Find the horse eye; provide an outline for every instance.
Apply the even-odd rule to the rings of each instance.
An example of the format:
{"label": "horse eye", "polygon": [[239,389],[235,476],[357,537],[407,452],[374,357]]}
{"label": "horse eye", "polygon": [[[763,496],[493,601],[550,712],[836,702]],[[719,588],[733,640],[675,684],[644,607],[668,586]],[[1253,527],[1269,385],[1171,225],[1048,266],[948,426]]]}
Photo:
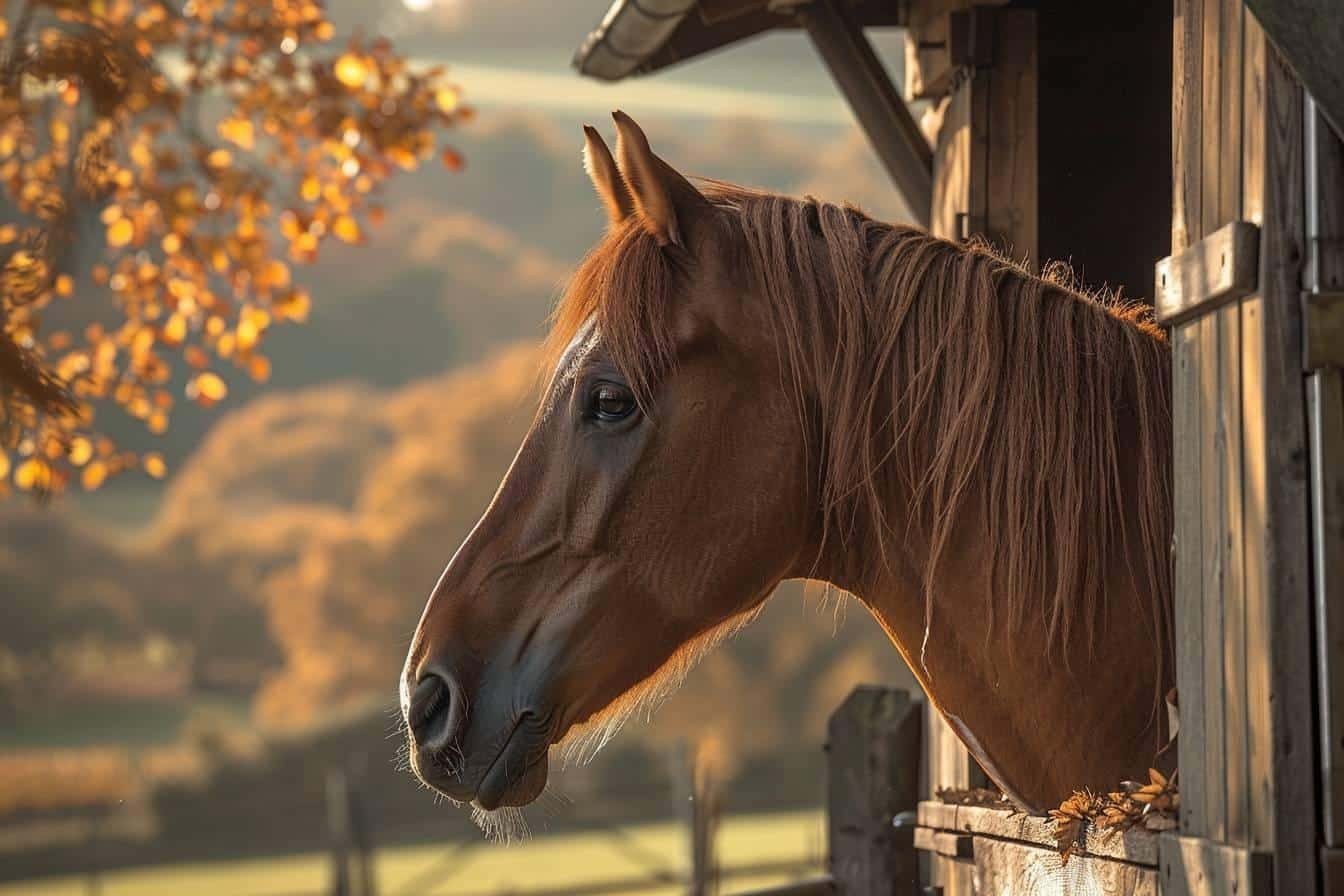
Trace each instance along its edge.
{"label": "horse eye", "polygon": [[595,387],[591,394],[590,403],[590,410],[593,416],[602,421],[613,422],[625,419],[633,413],[637,406],[633,394],[626,388],[605,382]]}

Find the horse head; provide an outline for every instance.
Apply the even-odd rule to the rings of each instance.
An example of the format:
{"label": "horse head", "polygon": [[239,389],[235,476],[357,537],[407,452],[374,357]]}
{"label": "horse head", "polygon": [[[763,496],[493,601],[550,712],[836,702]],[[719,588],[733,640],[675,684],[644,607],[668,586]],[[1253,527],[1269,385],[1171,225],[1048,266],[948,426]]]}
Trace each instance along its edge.
{"label": "horse head", "polygon": [[644,134],[632,120],[618,112],[615,159],[594,129],[587,129],[586,165],[610,218],[609,232],[576,273],[556,324],[560,345],[544,401],[492,503],[446,568],[425,606],[403,673],[400,690],[413,768],[426,783],[449,797],[487,810],[532,802],[547,783],[549,748],[581,725],[594,747],[632,710],[666,690],[704,647],[763,601],[806,555],[809,504],[797,428],[773,363],[735,334],[750,333],[750,285],[736,263],[722,211],[651,150]]}

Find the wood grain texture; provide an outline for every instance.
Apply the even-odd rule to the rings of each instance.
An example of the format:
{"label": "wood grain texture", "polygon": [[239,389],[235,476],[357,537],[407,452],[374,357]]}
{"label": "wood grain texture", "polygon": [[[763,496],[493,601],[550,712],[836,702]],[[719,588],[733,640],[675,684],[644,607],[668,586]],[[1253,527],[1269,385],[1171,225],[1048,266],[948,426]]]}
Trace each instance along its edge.
{"label": "wood grain texture", "polygon": [[1173,399],[1175,511],[1173,541],[1174,569],[1174,625],[1176,673],[1180,698],[1180,730],[1178,742],[1178,767],[1192,771],[1181,774],[1181,830],[1192,835],[1204,835],[1207,830],[1205,783],[1201,768],[1206,749],[1204,706],[1202,548],[1202,483],[1200,473],[1200,447],[1202,436],[1199,389],[1201,329],[1198,321],[1177,327],[1172,334],[1173,356]]}
{"label": "wood grain texture", "polygon": [[1241,303],[1243,455],[1243,524],[1246,534],[1243,572],[1246,606],[1246,663],[1248,842],[1251,849],[1270,850],[1273,846],[1273,734],[1270,710],[1271,680],[1270,631],[1272,623],[1271,589],[1264,540],[1268,523],[1270,482],[1264,459],[1266,455],[1264,363],[1264,298],[1257,295]]}
{"label": "wood grain texture", "polygon": [[1242,215],[1241,189],[1242,167],[1241,161],[1243,136],[1242,99],[1244,88],[1242,67],[1245,9],[1242,0],[1218,0],[1221,4],[1218,38],[1218,52],[1221,62],[1218,87],[1219,95],[1219,115],[1218,140],[1220,149],[1217,217],[1220,223],[1240,219]]}
{"label": "wood grain texture", "polygon": [[1197,391],[1200,417],[1199,472],[1201,487],[1200,509],[1202,540],[1200,579],[1203,594],[1201,620],[1203,627],[1201,660],[1203,667],[1201,674],[1205,734],[1203,757],[1196,770],[1204,780],[1205,835],[1221,842],[1226,835],[1225,782],[1227,771],[1224,751],[1223,602],[1221,575],[1224,558],[1222,527],[1225,441],[1219,429],[1222,405],[1226,397],[1220,377],[1218,316],[1208,313],[1191,324],[1199,327]]}
{"label": "wood grain texture", "polygon": [[1220,192],[1222,181],[1222,166],[1225,150],[1221,143],[1224,134],[1221,119],[1224,65],[1221,36],[1226,0],[1203,0],[1202,32],[1197,45],[1202,56],[1200,91],[1202,134],[1198,144],[1200,155],[1200,173],[1202,196],[1200,221],[1202,234],[1209,234],[1228,221],[1222,215]]}
{"label": "wood grain texture", "polygon": [[1201,154],[1201,111],[1200,78],[1202,67],[1202,41],[1203,0],[1174,0],[1172,113],[1173,131],[1172,137],[1173,183],[1172,208],[1172,254],[1178,253],[1202,237],[1200,164]]}
{"label": "wood grain texture", "polygon": [[1158,262],[1155,271],[1157,289],[1155,308],[1159,322],[1170,325],[1208,313],[1219,306],[1248,295],[1257,288],[1259,233],[1257,226],[1241,221],[1229,221],[1182,251]]}
{"label": "wood grain texture", "polygon": [[1056,852],[1036,846],[977,836],[974,844],[977,893],[986,896],[1009,894],[1013,896],[1093,896],[1097,894],[1124,894],[1128,896],[1158,896],[1158,875],[1155,870],[1122,862],[1086,856],[1073,857],[1064,865]]}
{"label": "wood grain texture", "polygon": [[[1027,815],[992,808],[960,806],[933,801],[923,801],[919,807],[919,823],[923,828],[1011,840],[1051,848],[1056,848],[1052,823],[1048,817]],[[1080,845],[1083,854],[1120,860],[1133,864],[1156,867],[1158,860],[1157,835],[1142,829],[1119,830],[1088,828]]]}
{"label": "wood grain texture", "polygon": [[973,863],[958,860],[934,854],[930,860],[931,882],[939,896],[976,896],[979,892],[976,887],[976,870]]}
{"label": "wood grain texture", "polygon": [[1222,449],[1220,529],[1217,533],[1222,546],[1219,589],[1222,606],[1222,682],[1224,759],[1225,823],[1221,837],[1225,842],[1244,845],[1248,840],[1247,730],[1246,681],[1246,610],[1243,580],[1244,544],[1242,487],[1241,346],[1241,308],[1234,305],[1217,311],[1218,361],[1222,398],[1218,406],[1218,431]]}
{"label": "wood grain texture", "polygon": [[1265,896],[1270,895],[1270,855],[1257,853],[1245,848],[1216,843],[1204,838],[1183,837],[1167,834],[1159,838],[1161,862],[1160,875],[1163,896]]}
{"label": "wood grain texture", "polygon": [[[1258,358],[1263,342],[1263,297],[1257,296],[1241,302],[1242,379],[1242,486],[1244,543],[1243,547],[1242,580],[1246,632],[1245,691],[1246,722],[1245,727],[1246,769],[1244,778],[1247,846],[1267,850],[1272,842],[1270,763],[1272,739],[1267,708],[1270,697],[1268,639],[1264,636],[1270,612],[1264,550],[1260,547],[1265,529],[1268,481],[1261,460],[1265,453],[1263,374]],[[1246,15],[1244,28],[1242,178],[1242,214],[1248,222],[1263,225],[1265,200],[1266,116],[1266,67],[1268,44],[1254,15]]]}
{"label": "wood grain texture", "polygon": [[918,801],[923,704],[913,702],[903,690],[860,685],[832,715],[828,724],[827,814],[829,855],[828,871],[844,893],[854,896],[880,896],[891,893],[894,887],[914,888],[919,880],[918,861],[909,832],[895,828],[892,821],[899,812],[914,809]]}
{"label": "wood grain texture", "polygon": [[1264,118],[1265,114],[1265,65],[1267,46],[1264,34],[1254,16],[1248,13],[1243,17],[1242,114],[1241,166],[1241,218],[1258,226],[1263,222],[1263,189],[1265,146]]}
{"label": "wood grain texture", "polygon": [[1312,633],[1308,545],[1307,455],[1300,296],[1303,255],[1303,100],[1301,88],[1281,56],[1271,48],[1266,59],[1265,223],[1262,234],[1262,282],[1264,290],[1263,343],[1258,360],[1263,366],[1265,450],[1263,462],[1270,483],[1266,504],[1265,567],[1270,604],[1269,624],[1272,695],[1269,714],[1273,732],[1273,798],[1274,888],[1280,894],[1314,892],[1317,880],[1317,761],[1312,698]]}

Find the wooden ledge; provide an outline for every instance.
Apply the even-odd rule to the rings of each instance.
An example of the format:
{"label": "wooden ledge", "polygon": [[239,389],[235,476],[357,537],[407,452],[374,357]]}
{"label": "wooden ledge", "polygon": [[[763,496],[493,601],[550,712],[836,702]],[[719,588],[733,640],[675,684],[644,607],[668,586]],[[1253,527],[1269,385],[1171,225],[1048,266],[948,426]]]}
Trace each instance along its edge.
{"label": "wooden ledge", "polygon": [[[969,834],[1057,849],[1051,820],[1047,817],[1013,813],[998,809],[955,805],[934,801],[922,801],[918,808],[918,825],[931,831],[965,835]],[[1150,868],[1158,867],[1158,836],[1151,832],[1137,827],[1122,831],[1111,829],[1098,829],[1089,824],[1081,842],[1080,854],[1123,861]],[[930,835],[917,836],[917,846],[920,841],[932,845],[951,841],[938,841]]]}

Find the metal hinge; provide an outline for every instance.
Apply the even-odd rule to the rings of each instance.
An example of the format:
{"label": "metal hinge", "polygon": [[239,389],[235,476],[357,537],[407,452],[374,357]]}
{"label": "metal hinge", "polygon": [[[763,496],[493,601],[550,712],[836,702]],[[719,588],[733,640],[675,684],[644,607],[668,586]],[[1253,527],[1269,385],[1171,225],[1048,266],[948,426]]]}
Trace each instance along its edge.
{"label": "metal hinge", "polygon": [[1329,292],[1308,292],[1302,294],[1303,312],[1303,365],[1308,372],[1327,367],[1344,367],[1344,291]]}

